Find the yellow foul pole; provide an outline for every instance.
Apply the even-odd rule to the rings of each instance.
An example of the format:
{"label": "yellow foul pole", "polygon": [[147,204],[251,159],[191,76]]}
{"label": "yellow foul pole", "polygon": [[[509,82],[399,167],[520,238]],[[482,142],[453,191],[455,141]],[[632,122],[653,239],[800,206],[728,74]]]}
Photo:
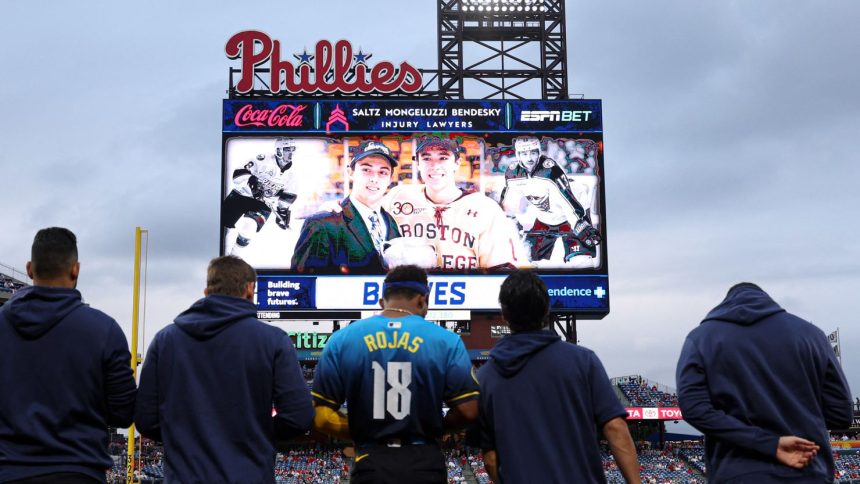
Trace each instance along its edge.
{"label": "yellow foul pole", "polygon": [[[135,230],[135,241],[133,295],[132,331],[131,340],[131,367],[135,380],[137,371],[138,361],[137,357],[139,312],[140,298],[141,246],[142,230],[138,225]],[[128,429],[128,441],[126,472],[126,483],[131,484],[134,480],[135,430],[134,423]]]}

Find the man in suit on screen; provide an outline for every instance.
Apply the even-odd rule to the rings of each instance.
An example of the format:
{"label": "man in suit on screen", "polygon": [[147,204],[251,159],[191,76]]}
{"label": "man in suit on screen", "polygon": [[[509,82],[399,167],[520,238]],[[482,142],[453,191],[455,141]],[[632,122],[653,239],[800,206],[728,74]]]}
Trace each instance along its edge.
{"label": "man in suit on screen", "polygon": [[392,217],[380,205],[390,184],[397,161],[386,146],[379,141],[364,141],[349,164],[352,183],[352,193],[341,202],[341,212],[320,212],[306,219],[302,229],[293,254],[291,267],[301,272],[316,273],[384,273],[388,267],[382,255],[386,241],[400,236],[397,226]]}

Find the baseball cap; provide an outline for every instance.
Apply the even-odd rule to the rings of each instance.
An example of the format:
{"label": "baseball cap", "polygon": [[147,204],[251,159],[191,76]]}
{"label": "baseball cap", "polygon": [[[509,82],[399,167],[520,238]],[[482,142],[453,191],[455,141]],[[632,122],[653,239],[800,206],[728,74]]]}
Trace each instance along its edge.
{"label": "baseball cap", "polygon": [[433,147],[438,147],[455,154],[455,155],[459,153],[459,146],[455,139],[444,139],[438,136],[433,135],[431,136],[426,136],[418,137],[417,140],[416,154]]}
{"label": "baseball cap", "polygon": [[380,156],[386,159],[391,164],[392,168],[398,165],[397,159],[391,154],[391,150],[380,141],[374,140],[368,140],[360,143],[356,153],[353,157],[349,167],[354,168],[355,164],[360,160],[369,156]]}

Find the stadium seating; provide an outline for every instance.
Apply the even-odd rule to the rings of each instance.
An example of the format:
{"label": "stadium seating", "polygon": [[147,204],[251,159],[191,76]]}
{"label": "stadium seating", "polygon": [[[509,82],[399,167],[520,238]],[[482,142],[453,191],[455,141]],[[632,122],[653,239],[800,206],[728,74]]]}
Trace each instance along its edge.
{"label": "stadium seating", "polygon": [[464,472],[464,460],[462,455],[462,451],[458,449],[445,449],[444,452],[447,471],[447,483],[458,483],[467,482]]}
{"label": "stadium seating", "polygon": [[[658,484],[689,483],[694,484],[706,482],[706,468],[704,460],[704,446],[702,441],[668,442],[665,449],[654,449],[650,442],[644,441],[637,444],[637,454],[639,459],[642,482]],[[333,483],[348,482],[351,460],[344,457],[341,446],[307,443],[294,445],[288,452],[277,456],[275,474],[275,481],[280,484]],[[488,484],[490,480],[479,449],[465,446],[461,436],[446,440],[443,446],[449,484]],[[137,475],[141,482],[161,483],[165,474],[162,463],[163,450],[160,445],[144,439],[143,449],[139,449],[141,462]],[[860,482],[860,450],[845,448],[833,452],[836,465],[835,482],[844,484]],[[608,448],[604,442],[600,451],[607,480],[610,484],[625,482]],[[116,463],[107,473],[108,483],[121,483],[125,481],[125,470],[122,457],[116,457]],[[126,451],[125,437],[113,434],[109,446],[109,453],[114,456],[124,456]],[[623,385],[635,384],[640,390],[643,386],[638,382],[615,383],[621,390]],[[652,394],[642,398],[653,398]],[[653,392],[653,385],[647,388]]]}
{"label": "stadium seating", "polygon": [[682,447],[677,450],[678,455],[689,465],[703,474],[706,472],[704,457],[704,447],[700,442],[699,444]]}
{"label": "stadium seating", "polygon": [[[351,461],[344,457],[340,447],[316,444],[294,445],[289,451],[276,457],[275,480],[278,484],[333,483],[347,482]],[[688,483],[695,484],[704,482],[703,446],[701,442],[676,444],[672,450],[649,450],[646,443],[637,446],[643,483]],[[486,484],[490,482],[479,449],[456,445],[444,449],[449,484],[469,483]],[[140,468],[137,474],[142,482],[159,483],[164,477],[161,446],[145,440]],[[837,475],[846,482],[860,477],[860,455],[855,453],[837,456]],[[624,482],[616,463],[604,444],[601,455],[607,480],[610,484]],[[124,483],[125,470],[118,460],[116,465],[107,472],[108,483]],[[125,439],[112,440],[109,448],[112,455],[125,455]]]}
{"label": "stadium seating", "polygon": [[340,449],[333,447],[323,446],[316,444],[311,446],[296,446],[284,454],[278,454],[276,461],[275,474],[276,483],[283,484],[300,484],[321,482],[330,483],[338,483],[348,476],[348,467]]}
{"label": "stadium seating", "polygon": [[[703,476],[671,452],[658,450],[640,450],[638,454],[642,483],[676,484],[686,483],[694,484],[707,482]],[[612,456],[604,449],[601,453],[607,480],[610,484],[617,483],[621,484],[625,482]]]}
{"label": "stadium seating", "polygon": [[491,481],[484,465],[482,455],[477,452],[469,456],[469,463],[471,467],[477,483],[480,484],[487,484]]}
{"label": "stadium seating", "polygon": [[9,293],[13,293],[19,289],[20,289],[29,285],[19,280],[1,273],[0,274],[0,291],[8,292]]}
{"label": "stadium seating", "polygon": [[656,384],[638,376],[631,376],[617,379],[613,379],[618,387],[631,406],[644,407],[678,407],[677,394],[661,391]]}
{"label": "stadium seating", "polygon": [[835,470],[835,482],[839,483],[860,482],[860,452],[853,451],[851,452],[834,452]]}

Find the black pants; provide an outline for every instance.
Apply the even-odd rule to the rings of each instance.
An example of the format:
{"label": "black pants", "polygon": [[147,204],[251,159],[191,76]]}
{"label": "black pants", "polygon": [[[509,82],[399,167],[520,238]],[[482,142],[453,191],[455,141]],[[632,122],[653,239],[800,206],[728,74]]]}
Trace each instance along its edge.
{"label": "black pants", "polygon": [[447,472],[443,454],[437,445],[433,444],[425,445],[408,445],[400,447],[374,446],[360,449],[356,451],[356,458],[353,466],[350,480],[351,484],[447,484]]}
{"label": "black pants", "polygon": [[257,219],[258,227],[258,231],[271,213],[271,209],[263,202],[259,200],[241,195],[235,191],[231,191],[222,203],[222,213],[221,211],[222,226],[229,228],[234,228],[237,221],[246,214],[252,218]]}

